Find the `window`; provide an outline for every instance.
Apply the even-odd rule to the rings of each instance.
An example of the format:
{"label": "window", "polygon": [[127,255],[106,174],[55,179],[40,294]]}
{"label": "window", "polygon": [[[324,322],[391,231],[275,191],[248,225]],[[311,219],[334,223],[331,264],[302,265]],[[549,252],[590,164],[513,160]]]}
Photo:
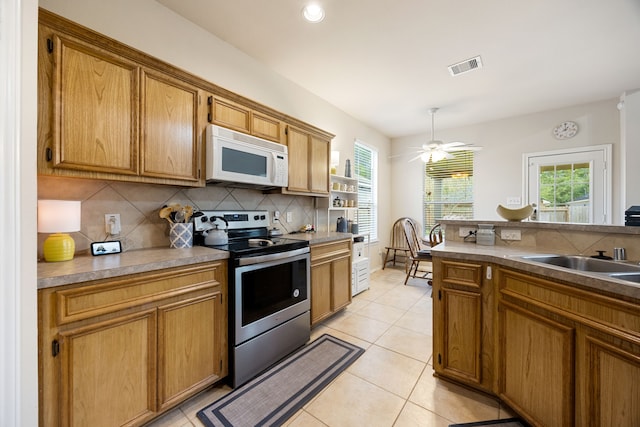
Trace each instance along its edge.
{"label": "window", "polygon": [[607,224],[611,222],[610,184],[611,180],[610,171],[607,167],[607,159],[611,158],[611,145],[602,145],[539,153],[526,154],[525,159],[527,170],[527,199],[529,203],[536,204],[537,220],[547,222],[591,223],[600,224]]}
{"label": "window", "polygon": [[369,233],[371,240],[377,240],[377,169],[378,163],[376,151],[356,140],[354,151],[354,178],[358,178],[358,217],[359,233]]}
{"label": "window", "polygon": [[473,219],[473,169],[474,151],[458,151],[450,153],[454,157],[434,162],[425,163],[424,186],[424,210],[423,214],[424,232],[428,233],[431,228],[442,219]]}

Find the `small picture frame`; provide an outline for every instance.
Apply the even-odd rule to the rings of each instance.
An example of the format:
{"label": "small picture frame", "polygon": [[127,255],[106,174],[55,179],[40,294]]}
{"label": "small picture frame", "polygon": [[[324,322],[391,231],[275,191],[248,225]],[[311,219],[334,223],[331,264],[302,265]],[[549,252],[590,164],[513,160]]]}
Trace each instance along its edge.
{"label": "small picture frame", "polygon": [[106,255],[111,254],[117,254],[122,252],[122,247],[120,241],[116,240],[116,241],[95,242],[91,244],[91,254],[94,256]]}

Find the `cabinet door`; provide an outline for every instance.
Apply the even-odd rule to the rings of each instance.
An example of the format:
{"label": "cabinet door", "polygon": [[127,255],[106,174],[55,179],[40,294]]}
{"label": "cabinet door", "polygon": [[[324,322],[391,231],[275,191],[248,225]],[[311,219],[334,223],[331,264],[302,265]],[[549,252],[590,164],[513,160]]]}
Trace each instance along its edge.
{"label": "cabinet door", "polygon": [[251,115],[251,133],[255,136],[279,143],[282,143],[283,127],[283,123],[276,119],[254,111]]}
{"label": "cabinet door", "polygon": [[158,396],[160,409],[170,406],[219,379],[222,368],[223,314],[221,295],[218,291],[213,293],[188,300],[159,307],[158,328],[158,374]]}
{"label": "cabinet door", "polygon": [[594,337],[588,335],[585,340],[585,373],[586,377],[584,390],[582,394],[585,400],[585,410],[582,416],[584,425],[599,427],[611,426],[628,427],[637,426],[640,421],[640,343],[618,342],[614,345]]}
{"label": "cabinet door", "polygon": [[441,292],[441,298],[440,303],[444,306],[442,311],[443,315],[441,344],[442,352],[438,354],[438,359],[436,365],[436,370],[469,382],[478,384],[482,383],[481,368],[481,351],[482,299],[480,293],[443,288]]}
{"label": "cabinet door", "polygon": [[511,304],[502,302],[499,309],[499,351],[501,362],[501,370],[499,384],[499,396],[513,408],[524,414],[537,425],[552,427],[557,426],[572,426],[574,422],[574,360],[575,336],[574,329]]}
{"label": "cabinet door", "polygon": [[329,159],[330,145],[329,141],[321,139],[315,136],[311,136],[310,141],[310,151],[311,155],[309,159],[310,175],[310,183],[309,187],[310,191],[316,194],[329,194]]}
{"label": "cabinet door", "polygon": [[155,309],[67,331],[60,334],[61,380],[62,384],[61,413],[60,425],[83,427],[109,427],[142,422],[153,417],[155,409],[156,345],[156,311]]}
{"label": "cabinet door", "polygon": [[287,141],[289,162],[289,177],[288,190],[294,192],[309,192],[309,134],[290,126],[288,129]]}
{"label": "cabinet door", "polygon": [[199,180],[199,141],[201,137],[198,125],[198,115],[200,95],[198,89],[185,83],[145,69],[143,76],[142,123],[141,158],[141,174],[145,176],[164,178],[173,178],[195,182]]}
{"label": "cabinet door", "polygon": [[320,321],[329,316],[332,312],[331,281],[332,283],[331,262],[326,262],[318,265],[311,266],[311,323],[312,325]]}
{"label": "cabinet door", "polygon": [[350,257],[348,256],[332,261],[331,266],[332,289],[331,306],[332,311],[334,312],[348,305],[351,301],[351,266]]}
{"label": "cabinet door", "polygon": [[250,133],[251,127],[251,113],[249,109],[243,106],[228,100],[214,96],[212,99],[212,104],[211,108],[212,112],[212,122],[220,126],[236,130],[245,133]]}
{"label": "cabinet door", "polygon": [[[53,43],[54,63],[51,92],[53,107],[52,127],[53,133],[51,166],[58,168],[134,175],[138,173],[138,129],[139,111],[137,98],[140,72],[137,65],[122,58],[69,37],[53,35],[50,39]],[[46,64],[40,64],[41,68],[46,69]],[[40,108],[50,108],[42,104]]]}

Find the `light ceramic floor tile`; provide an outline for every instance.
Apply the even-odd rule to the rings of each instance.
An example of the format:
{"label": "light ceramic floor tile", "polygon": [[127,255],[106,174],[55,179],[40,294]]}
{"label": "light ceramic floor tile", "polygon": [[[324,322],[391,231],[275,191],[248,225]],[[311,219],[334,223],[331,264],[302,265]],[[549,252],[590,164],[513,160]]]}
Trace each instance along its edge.
{"label": "light ceramic floor tile", "polygon": [[396,427],[447,427],[453,423],[449,420],[410,402],[407,402],[400,415],[393,426]]}
{"label": "light ceramic floor tile", "polygon": [[322,325],[312,329],[310,342],[318,338],[322,335],[326,333],[350,343],[358,346],[366,350],[371,346],[371,342],[366,341],[342,332],[338,330]]}
{"label": "light ceramic floor tile", "polygon": [[406,311],[398,308],[386,305],[380,304],[376,302],[372,302],[367,305],[358,311],[357,313],[363,316],[378,320],[391,324],[395,323],[399,319],[404,315]]}
{"label": "light ceramic floor tile", "polygon": [[187,418],[193,422],[201,423],[197,418],[197,412],[229,393],[233,390],[228,386],[223,383],[212,388],[210,388],[183,403],[180,408]]}
{"label": "light ceramic floor tile", "polygon": [[417,382],[425,368],[426,364],[405,356],[380,347],[373,345],[347,370],[352,374],[357,376],[399,396],[407,399]]}
{"label": "light ceramic floor tile", "polygon": [[374,343],[388,349],[405,355],[426,363],[429,359],[432,353],[432,338],[430,336],[397,326],[392,326]]}
{"label": "light ceramic floor tile", "polygon": [[401,398],[349,373],[345,372],[323,391],[305,410],[319,420],[332,427],[371,426],[391,426],[400,412],[405,401]]}
{"label": "light ceramic floor tile", "polygon": [[431,314],[427,315],[427,314],[409,310],[409,311],[404,312],[403,316],[394,323],[394,326],[397,326],[417,332],[425,335],[432,336],[432,323],[433,325]]}
{"label": "light ceramic floor tile", "polygon": [[418,292],[404,292],[407,290],[400,288],[393,288],[376,299],[375,302],[386,305],[395,307],[403,310],[407,310],[414,306],[426,291],[418,289]]}
{"label": "light ceramic floor tile", "polygon": [[364,340],[370,342],[375,342],[390,327],[389,323],[384,322],[359,315],[360,314],[352,314],[352,315],[340,317],[326,322],[326,326]]}
{"label": "light ceramic floor tile", "polygon": [[160,418],[147,425],[147,427],[153,426],[154,427],[193,427],[193,425],[187,417],[179,408],[175,408],[164,415]]}
{"label": "light ceramic floor tile", "polygon": [[412,402],[456,423],[461,423],[492,419],[497,419],[499,415],[499,405],[497,401],[485,395],[436,378],[431,371],[425,370],[409,399]]}
{"label": "light ceramic floor tile", "polygon": [[305,411],[301,411],[293,417],[284,424],[283,423],[283,427],[326,427],[327,425],[323,423],[312,415]]}

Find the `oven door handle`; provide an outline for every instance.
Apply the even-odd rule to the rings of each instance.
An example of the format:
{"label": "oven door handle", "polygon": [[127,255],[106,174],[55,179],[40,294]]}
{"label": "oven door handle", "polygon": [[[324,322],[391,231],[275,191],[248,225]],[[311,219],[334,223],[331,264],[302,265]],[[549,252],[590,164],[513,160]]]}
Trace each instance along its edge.
{"label": "oven door handle", "polygon": [[303,248],[288,251],[250,257],[240,258],[237,259],[238,266],[243,266],[250,265],[272,261],[280,260],[311,252],[307,246]]}

